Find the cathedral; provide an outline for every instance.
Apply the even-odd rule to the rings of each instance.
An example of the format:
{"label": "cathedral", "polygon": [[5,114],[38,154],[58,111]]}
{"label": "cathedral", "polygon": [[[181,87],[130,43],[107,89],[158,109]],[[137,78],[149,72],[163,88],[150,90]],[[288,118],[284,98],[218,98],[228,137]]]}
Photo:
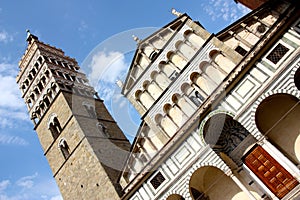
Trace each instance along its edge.
{"label": "cathedral", "polygon": [[192,19],[186,14],[173,9],[172,13],[176,16],[174,20],[144,39],[134,38],[138,44],[125,80],[118,82],[123,94],[139,113],[142,121],[132,144],[128,140],[106,108],[101,98],[89,84],[85,74],[81,72],[76,60],[67,56],[62,50],[42,42],[28,31],[26,52],[19,63],[20,70],[16,79],[43,150],[62,195],[65,200],[83,199],[90,200],[114,199],[133,200],[258,200],[262,199],[287,200],[300,198],[300,123],[296,121],[300,118],[300,12],[299,3],[295,0],[235,0],[250,8],[251,12],[216,34],[209,33],[199,22]]}

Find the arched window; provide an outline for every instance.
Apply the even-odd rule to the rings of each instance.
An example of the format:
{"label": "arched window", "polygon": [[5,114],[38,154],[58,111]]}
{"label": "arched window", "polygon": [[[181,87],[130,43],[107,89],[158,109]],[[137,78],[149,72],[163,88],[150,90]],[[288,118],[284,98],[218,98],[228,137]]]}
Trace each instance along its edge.
{"label": "arched window", "polygon": [[204,101],[204,97],[193,87],[189,84],[187,83],[183,83],[181,87],[181,90],[184,94],[186,96],[197,106],[198,106]]}
{"label": "arched window", "polygon": [[213,65],[209,63],[204,61],[205,62],[200,63],[199,67],[202,72],[207,76],[210,81],[208,82],[212,82],[211,84],[215,86],[209,86],[215,88],[217,84],[221,83],[224,78],[225,78],[225,74],[224,74],[214,66]]}
{"label": "arched window", "polygon": [[87,102],[83,102],[82,104],[85,108],[91,118],[97,118],[96,112],[94,106]]}
{"label": "arched window", "polygon": [[36,70],[33,68],[31,71],[32,75],[35,76],[36,74]]}
{"label": "arched window", "polygon": [[26,80],[24,82],[26,86],[29,86],[29,82],[28,79],[24,79]]}
{"label": "arched window", "polygon": [[170,82],[170,80],[163,74],[156,72],[158,71],[154,71],[151,73],[151,77],[160,88],[164,90],[165,89],[169,86]]}
{"label": "arched window", "polygon": [[194,83],[195,87],[199,88],[199,91],[205,95],[200,95],[205,97],[210,95],[215,88],[216,86],[216,84],[210,80],[207,76],[200,75],[199,73],[195,72],[191,74],[190,78],[193,83]]}
{"label": "arched window", "polygon": [[43,98],[44,103],[45,101],[46,107],[49,107],[50,103],[50,102],[47,96],[45,95]]}
{"label": "arched window", "polygon": [[187,63],[187,61],[181,56],[174,52],[171,51],[167,53],[167,58],[176,66],[177,66],[181,71]]}
{"label": "arched window", "polygon": [[184,42],[182,41],[178,41],[175,45],[175,46],[186,59],[189,60],[193,57],[196,52],[192,47],[188,45]]}
{"label": "arched window", "polygon": [[137,100],[147,109],[149,109],[152,105],[154,102],[154,100],[148,92],[146,91],[137,90],[135,94],[136,100]]}
{"label": "arched window", "polygon": [[202,46],[205,42],[202,38],[194,33],[192,32],[194,31],[188,30],[184,33],[185,40],[186,39],[188,41],[194,46],[198,49]]}
{"label": "arched window", "polygon": [[30,99],[28,99],[27,102],[28,107],[31,108],[32,106],[32,100]]}
{"label": "arched window", "polygon": [[151,61],[152,59],[152,61],[155,60],[156,56],[157,58],[158,53],[155,51],[153,51],[150,55],[149,57]]}
{"label": "arched window", "polygon": [[51,133],[53,138],[56,139],[59,135],[62,130],[61,126],[58,120],[57,115],[53,113],[53,114],[50,115],[48,121],[48,129],[49,129]]}
{"label": "arched window", "polygon": [[43,60],[42,56],[39,56],[38,61],[40,64],[44,61]]}
{"label": "arched window", "polygon": [[267,136],[269,141],[282,151],[289,159],[297,165],[300,165],[300,132],[299,134],[300,127],[299,120],[300,114],[300,110],[299,99],[294,96],[288,94],[281,93],[275,94],[268,97],[261,102],[258,107],[255,114],[255,118],[256,124],[261,133]]}
{"label": "arched window", "polygon": [[103,123],[99,122],[97,123],[97,127],[99,130],[105,137],[109,138],[110,136],[109,132],[108,134],[108,129],[107,128]]}
{"label": "arched window", "polygon": [[31,72],[28,76],[28,79],[31,80],[33,79],[32,74],[31,76]]}
{"label": "arched window", "polygon": [[242,192],[241,190],[229,176],[225,175],[223,171],[216,167],[210,166],[205,166],[197,169],[192,175],[189,182],[189,191],[191,196],[193,200],[223,200],[228,199],[232,200],[237,199],[249,199],[245,193],[239,197],[238,194]]}
{"label": "arched window", "polygon": [[65,139],[63,138],[61,138],[58,144],[58,146],[62,153],[65,159],[66,159],[70,156],[70,152],[69,147]]}
{"label": "arched window", "polygon": [[[224,73],[227,75],[235,66],[235,64],[227,57],[225,57],[223,53],[219,51],[215,50],[212,50],[209,55],[215,64],[220,67],[223,72]],[[221,73],[223,73],[222,72],[218,72]],[[221,75],[222,77],[222,74]]]}
{"label": "arched window", "polygon": [[178,68],[173,65],[170,62],[166,63],[165,61],[161,61],[163,62],[160,62],[158,66],[160,70],[161,71],[171,80],[173,80],[178,76],[180,71],[179,70]]}
{"label": "arched window", "polygon": [[144,82],[143,86],[151,96],[154,99],[159,99],[157,98],[161,95],[162,91],[161,87],[159,87],[159,82],[158,84],[155,80],[151,82],[147,81]]}
{"label": "arched window", "polygon": [[44,75],[41,79],[41,82],[45,87],[46,83],[46,79]]}
{"label": "arched window", "polygon": [[163,129],[168,136],[171,137],[174,135],[178,127],[175,124],[167,115],[165,116],[160,115],[162,114],[157,114],[155,117],[155,121],[159,127]]}
{"label": "arched window", "polygon": [[182,96],[178,94],[174,94],[172,97],[172,101],[183,111],[186,116],[190,116],[194,113],[195,109],[191,106],[192,105],[188,103],[185,96]]}
{"label": "arched window", "polygon": [[294,76],[294,81],[295,85],[299,91],[300,89],[300,68],[298,68]]}
{"label": "arched window", "polygon": [[175,194],[171,194],[173,195],[168,196],[166,200],[184,200],[184,199],[181,195]]}
{"label": "arched window", "polygon": [[183,125],[186,121],[187,120],[187,116],[184,113],[176,104],[174,105],[168,104],[168,103],[164,105],[163,109],[164,111],[175,124],[179,127]]}

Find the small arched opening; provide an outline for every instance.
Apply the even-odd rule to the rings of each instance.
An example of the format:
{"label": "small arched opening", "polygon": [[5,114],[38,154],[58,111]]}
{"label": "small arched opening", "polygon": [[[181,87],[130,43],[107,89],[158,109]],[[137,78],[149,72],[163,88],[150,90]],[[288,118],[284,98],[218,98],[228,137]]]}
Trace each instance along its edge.
{"label": "small arched opening", "polygon": [[256,124],[258,128],[263,135],[266,135],[270,142],[284,153],[290,160],[296,164],[300,164],[300,125],[299,121],[300,115],[300,110],[299,99],[291,95],[287,94],[280,93],[280,94],[271,95],[261,102],[258,107],[255,114],[255,118]]}
{"label": "small arched opening", "polygon": [[[193,200],[213,200],[228,199],[232,200],[238,194],[242,192],[241,190],[234,182],[231,178],[224,174],[224,172],[219,169],[215,167],[210,166],[206,166],[198,169],[192,174],[189,184],[189,191],[191,196]],[[243,199],[248,199],[246,195],[243,192]]]}

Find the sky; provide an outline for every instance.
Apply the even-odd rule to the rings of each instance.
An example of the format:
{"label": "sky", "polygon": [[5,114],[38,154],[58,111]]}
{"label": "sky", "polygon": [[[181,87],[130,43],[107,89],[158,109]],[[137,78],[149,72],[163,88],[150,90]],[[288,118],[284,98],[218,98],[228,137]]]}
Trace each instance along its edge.
{"label": "sky", "polygon": [[187,1],[171,0],[161,1],[157,0],[145,1],[129,0],[125,1],[107,0],[91,0],[87,1],[71,0],[30,0],[22,1],[12,0],[8,1],[0,0],[0,162],[1,166],[0,175],[0,200],[58,200],[62,199],[40,145],[36,134],[33,129],[33,124],[29,119],[28,113],[15,79],[18,72],[18,63],[26,48],[26,29],[30,29],[31,33],[39,37],[39,40],[62,49],[71,57],[76,58],[83,72],[85,72],[90,80],[90,84],[94,86],[116,120],[131,141],[140,122],[136,113],[120,94],[120,90],[114,82],[119,79],[123,80],[129,67],[136,44],[131,35],[135,35],[142,39],[161,27],[167,24],[176,18],[171,13],[172,7],[180,12],[188,14],[193,20],[198,21],[211,33],[216,33],[250,11],[246,8],[229,0],[193,0]]}

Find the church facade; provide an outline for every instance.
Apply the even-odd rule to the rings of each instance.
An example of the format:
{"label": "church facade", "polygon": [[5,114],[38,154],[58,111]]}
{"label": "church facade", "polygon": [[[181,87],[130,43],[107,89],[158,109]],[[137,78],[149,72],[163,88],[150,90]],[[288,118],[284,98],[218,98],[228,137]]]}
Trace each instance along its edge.
{"label": "church facade", "polygon": [[79,66],[75,60],[66,56],[62,50],[43,43],[35,36],[29,33],[27,38],[28,47],[19,65],[20,71],[17,80],[42,146],[64,199],[119,199],[148,200],[153,199],[176,200],[189,199],[193,200],[246,199],[298,199],[300,195],[300,124],[298,120],[300,116],[300,9],[295,0],[252,1],[239,1],[254,10],[217,34],[211,34],[198,22],[191,19],[188,15],[172,10],[176,19],[148,37],[142,40],[135,37],[138,45],[126,79],[122,85],[122,93],[131,103],[141,115],[142,122],[132,145],[130,144],[107,110],[95,91],[88,83],[85,74],[79,71]]}
{"label": "church facade", "polygon": [[127,76],[122,92],[139,112],[143,120],[133,145],[123,176],[125,181],[123,198],[136,200],[155,199],[177,200],[184,199],[208,199],[212,200],[227,199],[295,199],[299,198],[300,165],[300,127],[297,120],[300,116],[299,97],[299,62],[300,30],[299,9],[294,2],[284,1],[272,1],[266,4],[262,1],[240,1],[255,9],[250,13],[217,34],[208,33],[200,23],[193,21],[188,15],[172,10],[178,18],[144,40],[137,40],[138,47]]}

